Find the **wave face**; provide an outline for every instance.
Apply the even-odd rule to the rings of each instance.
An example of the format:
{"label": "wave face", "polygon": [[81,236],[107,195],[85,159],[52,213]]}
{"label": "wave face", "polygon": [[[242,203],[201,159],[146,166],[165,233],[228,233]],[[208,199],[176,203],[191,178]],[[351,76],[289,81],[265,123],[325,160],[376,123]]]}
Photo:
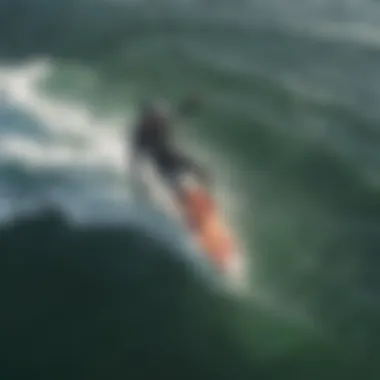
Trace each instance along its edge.
{"label": "wave face", "polygon": [[[372,1],[266,1],[164,1],[80,0],[22,1],[0,0],[0,354],[0,378],[70,379],[167,377],[186,379],[300,379],[379,379],[379,326],[380,176],[379,83],[378,78],[380,8]],[[230,224],[235,227],[249,262],[251,293],[242,299],[214,291],[210,275],[186,249],[182,235],[171,219],[139,199],[130,171],[128,134],[140,98],[159,93],[174,101],[195,89],[203,94],[205,103],[201,116],[179,131],[186,149],[208,165],[216,177],[216,194]]]}

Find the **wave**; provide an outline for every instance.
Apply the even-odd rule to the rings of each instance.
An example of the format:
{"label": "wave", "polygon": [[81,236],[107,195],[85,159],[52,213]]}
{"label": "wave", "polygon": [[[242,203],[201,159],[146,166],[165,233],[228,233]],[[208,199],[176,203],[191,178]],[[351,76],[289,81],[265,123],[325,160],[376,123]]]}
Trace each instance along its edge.
{"label": "wave", "polygon": [[[190,1],[185,4],[166,1],[164,7],[147,2],[85,2],[4,1],[0,18],[1,93],[0,118],[0,210],[3,224],[0,233],[0,293],[5,311],[0,332],[0,352],[6,360],[0,371],[1,379],[13,373],[30,375],[38,370],[50,378],[97,377],[120,378],[155,374],[167,377],[194,378],[336,379],[340,377],[378,379],[378,266],[379,228],[378,124],[377,45],[366,40],[378,31],[370,25],[360,37],[350,35],[351,22],[336,23],[335,18],[346,16],[346,2],[331,5],[318,1],[248,2],[250,10],[272,8],[270,20],[257,11],[256,18],[226,2],[216,10],[214,2]],[[218,182],[216,191],[253,258],[255,288],[252,295],[243,301],[216,294],[188,261],[179,235],[170,222],[130,197],[131,184],[128,174],[128,147],[123,145],[125,126],[133,116],[133,104],[142,94],[161,93],[175,100],[195,88],[204,92],[206,105],[201,121],[185,128],[195,143],[190,149],[211,168]],[[34,212],[48,205],[60,206],[66,216],[39,215],[25,221],[23,212]],[[375,14],[372,5],[360,14]]]}
{"label": "wave", "polygon": [[[138,375],[144,377],[174,375],[188,380],[204,375],[211,379],[229,379],[233,374],[248,380],[253,374],[274,380],[281,373],[285,377],[294,365],[293,358],[299,355],[299,347],[307,347],[309,341],[314,343],[304,352],[300,374],[309,374],[313,356],[320,351],[335,363],[339,363],[339,355],[330,353],[329,345],[322,336],[316,335],[306,328],[302,328],[303,339],[294,339],[295,330],[301,333],[301,329],[263,309],[245,306],[230,298],[226,298],[206,286],[199,274],[181,260],[177,250],[156,239],[144,228],[133,225],[101,224],[90,226],[76,226],[58,209],[52,208],[22,217],[2,227],[0,239],[0,298],[2,302],[1,325],[8,327],[0,329],[0,349],[3,359],[0,368],[0,376],[5,379],[15,375],[31,378],[83,379],[99,376],[115,379]],[[260,343],[262,357],[243,353],[242,341],[259,343],[260,336],[267,336],[267,345]],[[244,332],[236,324],[236,318],[241,319],[255,319],[244,322]],[[288,333],[293,336],[290,340],[285,338]]]}

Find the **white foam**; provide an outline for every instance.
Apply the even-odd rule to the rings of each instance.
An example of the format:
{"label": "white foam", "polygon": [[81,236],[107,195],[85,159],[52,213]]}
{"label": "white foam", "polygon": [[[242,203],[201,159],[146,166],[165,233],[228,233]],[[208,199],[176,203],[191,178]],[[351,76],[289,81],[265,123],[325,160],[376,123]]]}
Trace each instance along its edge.
{"label": "white foam", "polygon": [[[52,135],[58,138],[48,144],[22,135],[14,135],[0,140],[0,150],[4,159],[5,155],[20,159],[25,163],[50,166],[76,165],[85,167],[106,164],[109,169],[121,173],[127,171],[128,147],[124,143],[122,135],[125,118],[101,120],[94,116],[82,105],[64,103],[42,94],[38,90],[38,84],[51,72],[51,67],[48,61],[39,61],[17,66],[7,67],[0,67],[0,84],[2,103],[20,109],[41,121],[48,135]],[[79,147],[63,137],[70,137],[83,143]]]}

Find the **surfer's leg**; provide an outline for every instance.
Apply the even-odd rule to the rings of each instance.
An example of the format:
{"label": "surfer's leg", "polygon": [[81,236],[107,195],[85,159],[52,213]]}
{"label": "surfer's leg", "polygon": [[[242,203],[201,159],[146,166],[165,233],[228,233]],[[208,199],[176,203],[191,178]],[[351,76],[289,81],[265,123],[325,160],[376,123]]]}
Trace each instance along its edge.
{"label": "surfer's leg", "polygon": [[173,162],[160,162],[158,166],[158,171],[161,177],[169,188],[173,193],[176,200],[182,202],[183,200],[180,183],[180,172],[178,166]]}
{"label": "surfer's leg", "polygon": [[198,177],[203,183],[205,185],[209,188],[210,180],[210,176],[207,170],[201,165],[197,162],[191,158],[187,156],[182,155],[178,157],[178,162],[181,169],[180,169],[182,173],[191,173]]}
{"label": "surfer's leg", "polygon": [[173,191],[176,200],[182,204],[185,202],[185,195],[182,188],[180,181],[180,173],[175,171],[170,173],[167,176],[167,181],[170,187]]}

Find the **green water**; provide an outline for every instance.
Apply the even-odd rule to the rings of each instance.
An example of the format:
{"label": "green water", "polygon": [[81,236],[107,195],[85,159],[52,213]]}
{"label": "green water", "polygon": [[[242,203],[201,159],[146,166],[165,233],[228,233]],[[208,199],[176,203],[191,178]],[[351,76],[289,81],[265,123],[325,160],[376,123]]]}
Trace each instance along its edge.
{"label": "green water", "polygon": [[[275,3],[226,2],[219,6],[201,2],[150,4],[144,1],[133,5],[120,2],[31,2],[24,4],[4,1],[0,27],[4,32],[0,39],[3,62],[12,65],[32,59],[48,58],[51,70],[39,87],[39,92],[59,101],[71,101],[104,118],[128,114],[142,96],[158,93],[174,101],[195,89],[205,97],[202,113],[184,129],[215,173],[222,191],[229,192],[232,204],[240,203],[233,221],[251,259],[252,296],[241,300],[216,295],[183,267],[161,257],[154,243],[144,245],[140,232],[127,229],[96,232],[67,231],[62,225],[47,236],[37,221],[0,239],[2,258],[2,297],[5,308],[1,331],[5,361],[0,368],[1,378],[12,378],[11,371],[25,378],[84,379],[150,378],[163,375],[167,378],[278,379],[377,379],[379,375],[379,258],[380,247],[379,154],[380,135],[376,100],[380,98],[380,83],[378,79],[377,6],[367,2],[356,6],[336,1],[327,6],[310,0],[302,4],[289,0],[286,7]],[[43,284],[32,289],[32,299],[26,291],[32,283]],[[163,250],[172,251],[169,241]],[[3,177],[14,173],[4,169]]]}

